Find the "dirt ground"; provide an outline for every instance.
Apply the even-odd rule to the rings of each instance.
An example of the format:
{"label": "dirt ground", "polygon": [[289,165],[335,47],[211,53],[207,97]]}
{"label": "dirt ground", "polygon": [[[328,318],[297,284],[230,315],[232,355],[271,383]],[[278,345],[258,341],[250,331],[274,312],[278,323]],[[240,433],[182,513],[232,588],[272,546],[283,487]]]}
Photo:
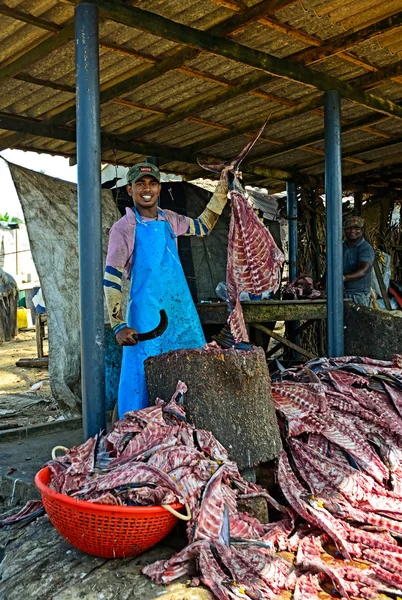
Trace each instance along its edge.
{"label": "dirt ground", "polygon": [[[60,416],[56,406],[52,401],[47,368],[22,368],[15,365],[20,358],[35,358],[37,355],[35,330],[25,330],[19,332],[18,336],[9,342],[0,343],[0,415],[1,421],[0,430],[42,423],[53,420]],[[47,340],[44,340],[44,353],[48,353]],[[37,389],[31,389],[37,383]]]}
{"label": "dirt ground", "polygon": [[[39,368],[25,368],[17,367],[15,363],[21,358],[35,358],[37,355],[35,329],[19,331],[18,336],[9,342],[0,343],[0,393],[13,393],[29,391],[31,386],[40,381],[45,381],[41,391],[43,394],[48,390],[50,396],[50,389],[48,379],[48,373],[47,369]],[[45,354],[47,354],[47,340],[44,340],[44,347]]]}

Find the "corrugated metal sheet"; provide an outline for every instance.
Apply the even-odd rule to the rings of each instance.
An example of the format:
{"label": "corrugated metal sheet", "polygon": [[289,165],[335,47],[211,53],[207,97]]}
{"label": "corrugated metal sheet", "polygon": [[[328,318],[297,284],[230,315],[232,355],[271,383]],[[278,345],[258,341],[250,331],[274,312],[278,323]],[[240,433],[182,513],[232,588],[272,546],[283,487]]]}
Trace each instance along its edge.
{"label": "corrugated metal sheet", "polygon": [[[284,110],[322,95],[320,91],[292,80],[273,76],[254,90],[223,101],[216,101],[206,108],[199,102],[206,102],[213,94],[231,89],[257,73],[253,67],[203,51],[179,67],[138,86],[134,85],[101,106],[101,128],[107,134],[126,135],[132,130],[132,140],[175,149],[190,149],[227,158],[233,157],[250,138],[238,132],[239,128],[253,129],[252,122],[259,123],[267,117],[268,124],[262,138],[248,157],[251,164],[266,168],[295,169],[321,176],[323,172],[323,108],[275,123]],[[286,6],[241,28],[228,37],[238,43],[289,60],[305,49],[317,47],[337,36],[347,35],[402,11],[402,0],[295,0],[289,0]],[[0,113],[46,122],[55,117],[63,124],[60,114],[75,103],[74,40],[44,55],[3,81],[0,90]],[[179,44],[103,18],[100,24],[100,78],[102,91],[150,69],[180,49]],[[2,5],[20,12],[12,16],[0,13],[0,78],[3,69],[72,22],[75,10],[71,5],[55,0],[8,0]],[[402,26],[311,63],[310,69],[358,85],[359,78],[400,61],[402,49]],[[237,13],[216,0],[136,0],[130,4],[204,31]],[[350,154],[402,136],[402,119],[384,117],[370,128],[357,129],[343,135],[343,151]],[[75,144],[69,142],[0,130],[0,144],[72,156],[76,154]],[[395,102],[402,101],[402,78],[378,82],[370,92]],[[373,109],[343,99],[342,114],[344,124],[376,115]],[[170,172],[184,173],[188,178],[199,174],[199,166],[190,162],[167,161],[166,157],[162,160]],[[105,148],[102,159],[127,164],[144,157],[135,153]],[[395,146],[388,151],[382,149],[355,155],[356,163],[378,161],[380,156],[397,157]],[[271,155],[289,142],[300,147],[284,153]],[[167,126],[161,119],[171,113],[178,113],[173,123]],[[314,135],[318,140],[303,148],[304,140]],[[146,125],[150,130],[138,137],[135,130]],[[243,4],[249,7],[258,4],[258,0],[246,0]],[[268,177],[264,181],[277,186],[277,181]],[[23,22],[36,16],[36,24]],[[352,159],[344,163],[353,166]],[[191,114],[188,107],[194,104]]]}

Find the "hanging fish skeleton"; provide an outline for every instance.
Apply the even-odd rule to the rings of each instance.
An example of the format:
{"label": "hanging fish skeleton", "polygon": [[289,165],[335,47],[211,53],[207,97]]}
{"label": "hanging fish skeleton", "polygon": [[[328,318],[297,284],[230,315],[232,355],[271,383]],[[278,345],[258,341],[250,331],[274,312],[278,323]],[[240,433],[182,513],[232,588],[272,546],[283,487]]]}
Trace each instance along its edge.
{"label": "hanging fish skeleton", "polygon": [[248,143],[238,156],[229,163],[207,164],[199,160],[199,165],[207,170],[221,173],[221,178],[228,178],[230,172],[233,176],[233,182],[230,186],[230,196],[232,211],[229,229],[228,253],[226,283],[231,312],[228,321],[235,343],[248,342],[248,335],[240,302],[240,293],[244,292],[259,295],[268,290],[277,291],[280,284],[280,270],[284,260],[284,255],[277,246],[270,232],[257,217],[247,199],[245,191],[238,177],[238,169],[240,164],[259,138],[265,126],[265,123],[253,140]]}

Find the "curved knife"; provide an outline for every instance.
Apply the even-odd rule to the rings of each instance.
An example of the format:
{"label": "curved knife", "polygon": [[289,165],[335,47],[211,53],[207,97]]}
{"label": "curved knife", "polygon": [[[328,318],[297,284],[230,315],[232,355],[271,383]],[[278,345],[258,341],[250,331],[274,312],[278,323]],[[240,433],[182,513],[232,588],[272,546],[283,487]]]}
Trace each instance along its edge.
{"label": "curved knife", "polygon": [[160,312],[160,323],[152,330],[145,333],[138,333],[132,337],[140,342],[154,339],[162,335],[167,328],[168,324],[168,318],[166,312],[162,309]]}

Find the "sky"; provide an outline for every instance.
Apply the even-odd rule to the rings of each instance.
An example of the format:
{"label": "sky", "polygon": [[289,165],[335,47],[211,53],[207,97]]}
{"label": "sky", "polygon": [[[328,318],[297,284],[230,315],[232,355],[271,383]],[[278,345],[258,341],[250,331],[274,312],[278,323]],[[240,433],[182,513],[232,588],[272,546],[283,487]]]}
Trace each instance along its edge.
{"label": "sky", "polygon": [[25,152],[21,150],[8,149],[1,152],[0,155],[4,160],[0,159],[0,214],[8,213],[12,217],[14,216],[23,219],[23,214],[7,163],[7,161],[20,165],[29,169],[72,182],[77,182],[77,166],[70,167],[68,158],[53,156],[44,153],[40,154],[32,152]]}

